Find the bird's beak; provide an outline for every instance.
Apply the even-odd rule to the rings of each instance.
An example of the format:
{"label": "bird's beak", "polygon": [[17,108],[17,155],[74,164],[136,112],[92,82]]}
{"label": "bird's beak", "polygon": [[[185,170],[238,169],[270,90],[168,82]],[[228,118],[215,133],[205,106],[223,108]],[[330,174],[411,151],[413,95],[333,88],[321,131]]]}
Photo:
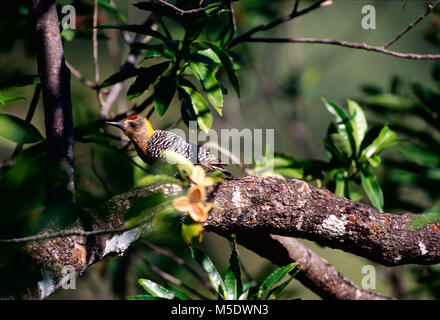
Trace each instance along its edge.
{"label": "bird's beak", "polygon": [[123,123],[117,122],[112,122],[106,121],[105,123],[109,125],[111,125],[119,128],[123,130],[125,130],[127,128]]}

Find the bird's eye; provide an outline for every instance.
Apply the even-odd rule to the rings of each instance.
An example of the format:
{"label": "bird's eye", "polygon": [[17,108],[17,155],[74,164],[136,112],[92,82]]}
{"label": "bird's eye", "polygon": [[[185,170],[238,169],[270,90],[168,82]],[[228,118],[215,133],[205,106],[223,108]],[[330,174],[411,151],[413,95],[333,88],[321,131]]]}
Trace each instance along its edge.
{"label": "bird's eye", "polygon": [[136,122],[132,121],[131,122],[130,120],[129,125],[131,128],[136,128],[138,124]]}

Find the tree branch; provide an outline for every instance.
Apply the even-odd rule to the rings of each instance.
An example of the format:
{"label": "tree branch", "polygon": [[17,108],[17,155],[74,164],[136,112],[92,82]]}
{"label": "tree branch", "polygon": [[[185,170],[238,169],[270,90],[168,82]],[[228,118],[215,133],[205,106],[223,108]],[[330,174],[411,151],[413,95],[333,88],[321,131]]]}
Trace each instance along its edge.
{"label": "tree branch", "polygon": [[404,29],[382,46],[374,46],[363,43],[325,39],[298,37],[286,37],[282,38],[266,37],[252,37],[256,32],[268,30],[278,25],[289,21],[297,17],[305,14],[320,7],[332,4],[332,1],[326,1],[322,0],[317,2],[310,6],[300,11],[296,10],[298,9],[299,0],[295,2],[293,11],[287,16],[275,20],[267,24],[263,24],[253,28],[231,41],[230,47],[242,42],[284,43],[305,43],[326,44],[377,52],[396,57],[415,60],[435,60],[440,59],[440,54],[427,54],[405,53],[389,50],[387,48],[398,40],[421,21],[440,4],[440,0],[438,0],[432,5],[428,5],[426,12],[420,15],[416,20],[411,23]]}
{"label": "tree branch", "polygon": [[92,49],[95,84],[97,88],[97,98],[100,110],[101,109],[102,109],[104,105],[103,103],[102,94],[99,87],[100,78],[99,71],[99,64],[98,41],[98,28],[97,30],[98,22],[98,0],[94,0],[93,15],[93,20],[92,27],[93,25],[92,34]]}
{"label": "tree branch", "polygon": [[333,266],[317,255],[303,244],[294,238],[280,236],[263,233],[239,233],[236,240],[242,245],[279,266],[283,266],[296,261],[301,269],[296,277],[303,285],[324,299],[353,300],[386,300],[390,298],[361,289],[345,277]]}
{"label": "tree branch", "polygon": [[163,6],[169,7],[181,15],[192,14],[220,7],[226,4],[230,4],[231,3],[240,0],[230,0],[222,1],[221,3],[217,4],[209,5],[207,6],[194,9],[186,10],[181,9],[174,5],[163,0],[156,0],[153,2],[159,3]]}
{"label": "tree branch", "polygon": [[[118,98],[123,88],[123,83],[118,83],[113,85],[109,92],[107,97],[103,102],[103,106],[100,112],[100,118],[106,120],[117,121],[112,119],[108,119],[110,111],[113,105]],[[140,50],[136,48],[131,48],[124,63],[121,66],[120,70],[125,70],[131,68],[133,68],[140,53]],[[158,27],[154,25],[154,24],[158,17],[158,15],[152,12],[143,24],[145,26],[151,27],[153,30]],[[139,34],[136,34],[132,42],[135,43],[140,42],[145,43],[149,41],[152,37]],[[128,114],[133,111],[127,110]]]}
{"label": "tree branch", "polygon": [[411,23],[404,29],[391,39],[385,44],[384,43],[383,47],[385,50],[387,48],[398,40],[405,34],[409,31],[421,21],[430,13],[440,4],[440,0],[437,0],[433,5],[429,4],[425,13],[421,14],[415,21]]}
{"label": "tree branch", "polygon": [[440,59],[440,54],[425,54],[407,53],[403,53],[395,51],[388,50],[381,46],[375,46],[369,45],[365,43],[360,43],[327,39],[307,38],[300,37],[284,38],[262,37],[250,37],[242,41],[251,42],[276,43],[303,43],[322,44],[326,44],[340,46],[349,48],[358,49],[377,52],[396,57],[401,58],[416,60],[435,60]]}
{"label": "tree branch", "polygon": [[[59,27],[55,1],[47,0],[32,0],[32,14],[34,22],[38,67],[42,87],[45,117],[46,137],[46,208],[48,212],[52,212],[55,216],[66,219],[66,215],[73,212],[75,203],[74,186],[73,143],[73,126],[70,89],[70,72],[65,63],[64,54]],[[56,223],[54,219],[51,223]]]}
{"label": "tree branch", "polygon": [[[77,69],[66,60],[65,62],[67,67],[68,67],[72,75],[76,78],[86,86],[94,90],[96,90],[98,89],[98,85],[84,77],[78,69]],[[108,94],[108,90],[105,89],[107,88],[103,88],[99,90],[102,92],[100,93],[107,94]]]}
{"label": "tree branch", "polygon": [[[302,181],[292,179],[287,181],[271,177],[263,178],[254,176],[234,179],[208,189],[207,201],[211,201],[223,209],[211,211],[204,225],[206,231],[212,231],[227,237],[236,232],[239,243],[280,265],[296,260],[303,269],[298,279],[305,285],[324,298],[345,299],[382,299],[386,297],[367,292],[357,287],[345,278],[334,268],[299,243],[285,237],[302,237],[326,245],[363,256],[387,265],[394,265],[406,263],[438,263],[440,255],[438,227],[429,226],[421,230],[411,231],[407,230],[408,223],[415,215],[410,214],[396,215],[382,213],[365,205],[334,195],[328,191],[315,188]],[[79,227],[72,231],[67,230],[56,236],[63,237],[71,231],[69,254],[60,255],[57,246],[62,242],[49,239],[29,243],[35,248],[32,252],[42,269],[51,270],[53,279],[57,279],[59,270],[66,264],[74,265],[79,274],[89,265],[112,253],[121,254],[140,234],[139,228],[113,234],[114,231],[124,227],[125,215],[133,204],[140,198],[154,192],[160,191],[166,195],[175,195],[181,192],[181,187],[173,184],[162,184],[138,189],[116,196],[97,209],[83,211],[89,222],[87,229]]]}
{"label": "tree branch", "polygon": [[281,24],[289,21],[295,18],[303,15],[323,6],[331,5],[333,1],[325,0],[321,0],[317,2],[302,10],[298,11],[298,2],[295,3],[292,12],[288,15],[284,17],[274,20],[267,24],[263,24],[255,27],[240,35],[230,42],[230,47],[237,45],[239,43],[247,41],[251,36],[257,32],[271,29]]}
{"label": "tree branch", "polygon": [[413,231],[409,230],[409,224],[417,215],[408,213],[397,215],[380,212],[372,207],[337,196],[328,191],[316,188],[300,180],[292,179],[286,181],[275,178],[263,178],[254,176],[228,181],[218,186],[208,195],[207,200],[221,207],[224,210],[213,210],[204,224],[206,230],[219,233],[262,232],[292,237],[298,237],[318,242],[320,244],[350,252],[388,266],[407,264],[434,264],[440,262],[440,226],[432,225]]}

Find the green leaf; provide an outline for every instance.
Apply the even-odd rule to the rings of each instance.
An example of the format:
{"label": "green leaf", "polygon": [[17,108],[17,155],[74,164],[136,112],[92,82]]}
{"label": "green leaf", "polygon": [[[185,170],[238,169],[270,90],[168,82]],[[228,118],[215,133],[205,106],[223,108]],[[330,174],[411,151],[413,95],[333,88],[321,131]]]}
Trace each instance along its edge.
{"label": "green leaf", "polygon": [[181,111],[182,119],[187,126],[189,126],[189,122],[192,121],[197,121],[197,116],[193,108],[191,99],[190,98],[182,88],[178,87],[179,95],[181,102]]}
{"label": "green leaf", "polygon": [[235,234],[232,237],[232,250],[230,259],[226,270],[225,279],[225,299],[230,300],[237,300],[243,292],[243,286],[241,278],[241,270],[238,258],[237,244]]}
{"label": "green leaf", "polygon": [[193,89],[189,87],[184,86],[180,86],[186,93],[189,97],[194,111],[197,117],[197,122],[199,127],[203,130],[207,130],[211,128],[213,119],[207,103],[200,93]]}
{"label": "green leaf", "polygon": [[352,151],[350,147],[349,143],[345,137],[338,133],[334,133],[329,135],[329,141],[331,141],[332,146],[337,150],[340,155],[342,155],[343,159],[347,159],[351,157]]}
{"label": "green leaf", "polygon": [[5,106],[10,103],[21,100],[26,100],[26,98],[22,97],[8,96],[4,96],[0,91],[0,106],[4,107]]}
{"label": "green leaf", "polygon": [[128,100],[132,100],[132,99],[137,97],[142,94],[148,89],[150,85],[154,83],[160,75],[162,75],[167,69],[170,63],[164,62],[145,68],[140,68],[139,73],[136,79],[127,92],[127,96]]}
{"label": "green leaf", "polygon": [[186,223],[182,224],[182,231],[181,231],[184,241],[189,245],[191,244],[194,238],[196,238],[200,243],[201,241],[202,233],[204,229],[199,223]]}
{"label": "green leaf", "polygon": [[397,149],[405,158],[420,165],[433,166],[440,166],[440,156],[437,150],[419,145],[411,144],[403,144],[399,146],[398,145]]}
{"label": "green leaf", "polygon": [[145,59],[155,58],[160,57],[171,59],[173,59],[175,56],[180,43],[180,41],[176,40],[164,40],[164,43],[157,44],[153,45],[146,44],[142,44],[136,45],[140,48],[144,49],[148,49],[148,50],[144,58]]}
{"label": "green leaf", "polygon": [[224,298],[225,291],[225,286],[223,281],[219,273],[212,262],[209,257],[205,255],[202,251],[192,246],[190,246],[191,253],[193,258],[202,268],[208,276],[210,282],[214,289],[216,290],[220,297]]}
{"label": "green leaf", "polygon": [[279,268],[269,275],[263,282],[260,286],[257,294],[258,298],[262,298],[274,285],[280,281],[290,272],[297,266],[297,263],[292,263],[280,268]]}
{"label": "green leaf", "polygon": [[287,280],[278,286],[269,291],[269,292],[267,295],[267,300],[274,300],[278,299],[280,295],[284,290],[290,283],[294,278],[296,274],[300,271],[300,269],[296,269],[298,270]]}
{"label": "green leaf", "polygon": [[362,194],[358,193],[359,192],[351,191],[350,189],[349,194],[349,199],[353,201],[358,201],[362,200],[363,197]]}
{"label": "green leaf", "polygon": [[358,154],[360,149],[361,144],[367,130],[367,123],[364,112],[357,102],[351,100],[347,100],[348,107],[349,113],[351,120],[350,120],[353,130],[353,134],[356,146],[356,154]]}
{"label": "green leaf", "polygon": [[228,78],[233,88],[239,97],[240,97],[240,86],[238,77],[233,65],[233,64],[229,56],[222,48],[218,47],[214,44],[209,42],[202,42],[206,45],[211,49],[213,50],[220,60]]}
{"label": "green leaf", "polygon": [[247,300],[249,295],[249,289],[246,290],[246,291],[241,294],[238,298],[238,300]]}
{"label": "green leaf", "polygon": [[146,279],[139,279],[138,282],[146,291],[154,297],[156,297],[170,300],[174,298],[174,294],[162,286],[150,280]]}
{"label": "green leaf", "polygon": [[411,109],[416,105],[414,101],[408,98],[388,93],[382,93],[384,94],[379,94],[366,97],[364,100],[367,103],[378,107],[382,107],[391,111],[407,111]]}
{"label": "green leaf", "polygon": [[156,193],[152,193],[148,195],[137,200],[131,207],[128,211],[125,217],[125,226],[129,228],[134,227],[143,221],[148,220],[153,218],[154,214],[154,209],[166,203],[171,201],[172,199],[165,197],[162,193],[158,192]]}
{"label": "green leaf", "polygon": [[98,5],[110,14],[118,19],[124,24],[128,23],[127,22],[127,20],[125,16],[118,10],[114,7],[106,0],[98,0]]}
{"label": "green leaf", "polygon": [[221,88],[214,74],[214,68],[211,68],[200,62],[194,62],[190,61],[189,64],[191,70],[195,76],[200,82],[207,97],[210,102],[217,112],[222,115],[223,100],[223,96]]}
{"label": "green leaf", "polygon": [[340,172],[336,174],[335,179],[336,188],[335,189],[335,194],[342,197],[345,195],[345,186],[346,184],[344,174],[343,172]]}
{"label": "green leaf", "polygon": [[334,143],[330,137],[331,136],[327,136],[324,140],[324,148],[325,148],[330,159],[330,160],[334,161],[338,161],[343,163],[347,162],[347,158],[334,146]]}
{"label": "green leaf", "polygon": [[373,156],[378,154],[385,148],[394,144],[400,142],[396,140],[396,136],[395,132],[391,130],[388,126],[384,126],[379,133],[379,135],[374,139],[372,143],[363,150],[361,154],[364,159],[367,159]]}
{"label": "green leaf", "polygon": [[370,168],[361,166],[360,171],[361,169],[361,183],[364,190],[371,202],[374,207],[382,212],[384,203],[383,193],[379,185],[375,176],[372,172]]}
{"label": "green leaf", "polygon": [[148,35],[159,39],[165,40],[167,39],[165,36],[158,32],[145,25],[131,25],[111,24],[103,24],[96,27],[99,29],[115,29],[132,32],[140,34]]}
{"label": "green leaf", "polygon": [[168,39],[172,39],[172,37],[171,32],[170,32],[168,27],[167,26],[164,22],[162,17],[158,17],[160,18],[158,19],[160,24],[164,30],[165,33]]}
{"label": "green leaf", "polygon": [[169,287],[169,291],[173,293],[175,298],[176,298],[180,300],[194,300],[184,292],[174,287]]}
{"label": "green leaf", "polygon": [[[207,56],[199,53],[200,52],[195,52],[191,54],[190,54],[188,58],[188,60],[194,62],[198,62],[208,66],[214,67],[219,65],[219,63],[216,63],[214,60]],[[218,58],[217,59],[218,61]]]}
{"label": "green leaf", "polygon": [[237,53],[233,51],[229,50],[226,50],[227,54],[231,57],[233,65],[234,70],[236,70],[240,69],[243,65],[245,61],[243,57]]}
{"label": "green leaf", "polygon": [[135,68],[127,68],[129,69],[124,69],[114,74],[102,82],[99,86],[99,88],[103,88],[121,82],[130,78],[138,75],[139,73],[139,69]]}
{"label": "green leaf", "polygon": [[36,143],[44,140],[43,136],[40,133],[33,125],[17,117],[10,115],[0,114],[0,136],[15,142],[19,144]]}
{"label": "green leaf", "polygon": [[155,110],[159,117],[163,116],[167,110],[174,96],[176,89],[176,82],[174,79],[167,77],[161,77],[159,81],[155,86],[154,97],[154,106]]}
{"label": "green leaf", "polygon": [[376,167],[381,163],[381,158],[380,156],[376,154],[371,157],[367,158],[368,162],[371,166]]}
{"label": "green leaf", "polygon": [[345,112],[341,107],[334,103],[329,101],[324,98],[321,99],[330,113],[336,117],[336,121],[338,132],[346,141],[348,141],[351,149],[350,156],[356,154],[356,143],[354,137],[353,128],[349,118]]}
{"label": "green leaf", "polygon": [[66,41],[73,41],[76,34],[76,32],[74,30],[70,29],[62,29],[61,34],[62,39],[64,39]]}
{"label": "green leaf", "polygon": [[199,50],[196,52],[200,55],[202,55],[208,58],[213,62],[218,65],[222,64],[219,58],[212,49],[208,48],[207,49]]}

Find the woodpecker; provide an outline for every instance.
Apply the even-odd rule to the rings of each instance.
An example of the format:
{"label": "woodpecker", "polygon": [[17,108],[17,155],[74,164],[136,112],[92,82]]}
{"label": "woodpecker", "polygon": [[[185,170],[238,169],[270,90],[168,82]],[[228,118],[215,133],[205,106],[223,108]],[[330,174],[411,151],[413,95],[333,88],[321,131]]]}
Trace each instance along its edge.
{"label": "woodpecker", "polygon": [[229,176],[229,172],[220,166],[225,165],[207,150],[194,144],[189,143],[180,136],[169,131],[161,130],[154,130],[149,120],[142,117],[134,116],[122,122],[106,122],[106,124],[114,126],[121,129],[124,133],[133,143],[140,158],[150,166],[157,160],[166,161],[161,152],[166,150],[170,150],[190,160],[194,163],[202,165],[208,171],[219,170]]}

